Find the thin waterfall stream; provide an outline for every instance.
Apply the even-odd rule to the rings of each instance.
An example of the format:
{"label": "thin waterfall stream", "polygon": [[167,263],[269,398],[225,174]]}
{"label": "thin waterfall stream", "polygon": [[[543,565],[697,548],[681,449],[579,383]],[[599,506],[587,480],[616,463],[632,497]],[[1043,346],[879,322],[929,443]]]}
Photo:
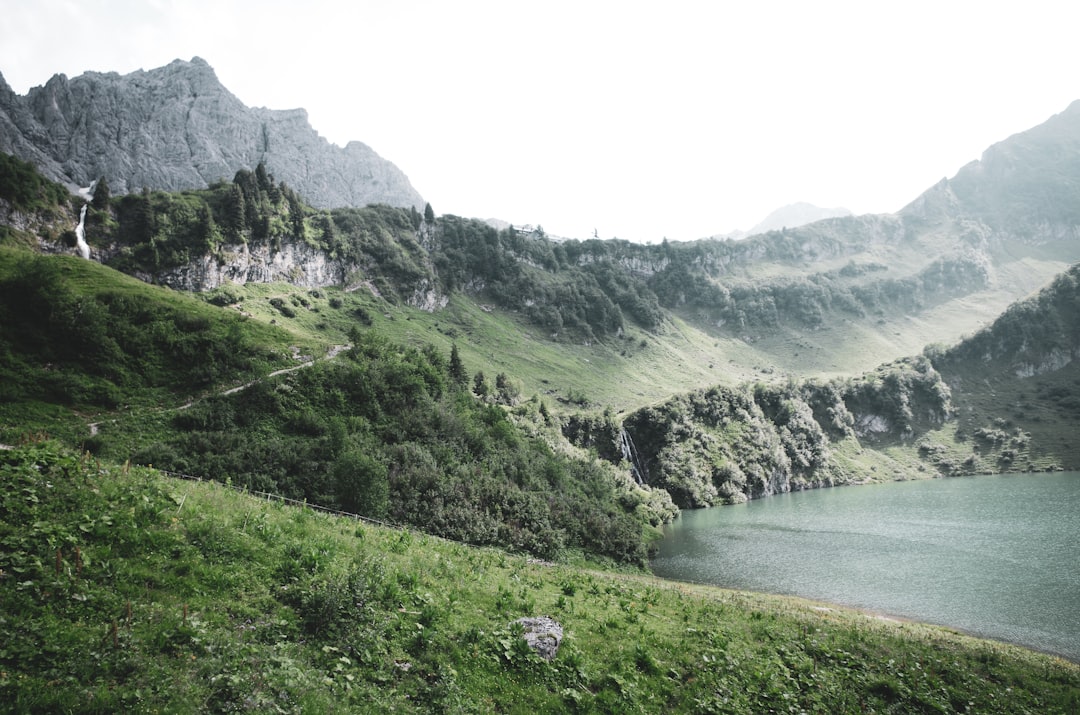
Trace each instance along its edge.
{"label": "thin waterfall stream", "polygon": [[87,211],[93,196],[93,192],[97,184],[97,179],[87,187],[79,190],[79,193],[85,201],[81,209],[79,221],[75,229],[76,239],[76,246],[79,253],[84,259],[90,259],[90,248],[85,239],[85,219]]}

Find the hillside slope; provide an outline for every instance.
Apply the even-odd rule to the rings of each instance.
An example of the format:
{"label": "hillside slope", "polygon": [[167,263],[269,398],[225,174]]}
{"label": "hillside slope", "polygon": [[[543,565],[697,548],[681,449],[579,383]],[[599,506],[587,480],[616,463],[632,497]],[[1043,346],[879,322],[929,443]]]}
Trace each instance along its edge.
{"label": "hillside slope", "polygon": [[928,351],[951,388],[957,415],[957,430],[964,453],[946,452],[948,458],[964,460],[961,466],[945,463],[945,468],[987,471],[1057,467],[1080,468],[1080,445],[1075,438],[1080,432],[1080,263],[1060,275],[1039,292],[1011,306],[989,326],[939,354]]}
{"label": "hillside slope", "polygon": [[[792,708],[795,712],[1005,712],[1072,713],[1080,704],[1080,668],[1057,658],[962,636],[945,629],[891,621],[797,600],[668,583],[640,575],[622,575],[534,562],[493,549],[480,549],[238,494],[220,485],[169,480],[151,469],[116,467],[80,458],[46,442],[0,453],[0,540],[5,546],[0,583],[0,701],[13,712],[550,712],[702,712],[755,713]],[[514,621],[545,613],[562,625],[562,642],[551,661],[530,651]]]}
{"label": "hillside slope", "polygon": [[857,483],[873,479],[1033,470],[1080,468],[1080,449],[1074,437],[1080,430],[1080,267],[1077,263],[1033,296],[1012,305],[988,327],[950,347],[930,346],[923,355],[894,362],[862,375],[825,381],[810,379],[779,385],[758,383],[698,390],[631,413],[623,422],[640,456],[641,469],[650,485],[666,489],[681,508],[737,502],[799,489]]}

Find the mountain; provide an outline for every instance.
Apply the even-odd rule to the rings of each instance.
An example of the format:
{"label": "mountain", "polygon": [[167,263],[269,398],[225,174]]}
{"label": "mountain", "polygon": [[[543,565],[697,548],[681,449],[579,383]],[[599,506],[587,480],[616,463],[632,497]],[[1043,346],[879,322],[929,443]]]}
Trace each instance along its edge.
{"label": "mountain", "polygon": [[760,222],[747,231],[737,230],[724,234],[714,236],[714,238],[739,240],[748,237],[786,228],[795,228],[824,219],[851,216],[852,212],[845,208],[840,207],[832,208],[822,208],[806,202],[797,202],[774,210]]}
{"label": "mountain", "polygon": [[1080,104],[1078,100],[1042,124],[990,146],[980,159],[962,167],[952,179],[943,180],[901,210],[900,215],[910,220],[939,221],[951,216],[954,220],[978,222],[998,233],[1044,242],[1063,239],[1076,241],[1080,235],[1077,229],[1080,220]]}
{"label": "mountain", "polygon": [[162,68],[126,74],[89,72],[70,79],[61,74],[19,97],[0,76],[0,150],[33,162],[48,178],[72,187],[84,187],[103,176],[114,193],[133,193],[145,188],[172,191],[203,188],[221,179],[230,180],[239,169],[253,170],[262,161],[271,173],[318,207],[362,206],[373,203],[423,208],[424,200],[401,171],[363,143],[353,141],[343,148],[332,145],[312,128],[304,109],[278,110],[246,107],[220,83],[209,63],[197,57],[188,62],[177,60]]}
{"label": "mountain", "polygon": [[[1011,303],[1031,293],[1080,258],[1080,220],[1070,188],[1079,182],[1080,113],[1075,105],[1038,127],[1003,140],[951,179],[944,180],[897,213],[829,218],[799,227],[770,231],[741,241],[709,240],[642,245],[616,240],[561,240],[449,215],[431,218],[395,209],[312,209],[265,172],[238,171],[233,180],[179,196],[159,191],[114,197],[109,207],[88,212],[85,229],[92,257],[120,270],[179,289],[204,291],[234,284],[288,280],[309,288],[370,286],[386,299],[437,312],[458,296],[499,311],[523,331],[549,343],[601,345],[632,361],[650,342],[682,357],[679,371],[648,364],[648,378],[628,393],[592,362],[590,396],[620,407],[632,408],[671,395],[658,390],[706,388],[719,381],[782,374],[855,374],[918,352],[929,343],[951,343],[989,323]],[[22,211],[3,219],[27,241],[51,251],[74,251],[79,208],[72,206],[63,221],[43,230]],[[684,331],[694,347],[688,352],[663,338]],[[553,357],[546,369],[560,371],[566,365]],[[1011,200],[1007,215],[999,206]]]}

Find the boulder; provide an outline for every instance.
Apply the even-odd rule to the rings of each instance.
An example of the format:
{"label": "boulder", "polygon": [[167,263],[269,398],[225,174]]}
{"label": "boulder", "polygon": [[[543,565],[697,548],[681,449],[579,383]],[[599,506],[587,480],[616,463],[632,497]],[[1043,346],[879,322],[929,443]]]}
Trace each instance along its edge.
{"label": "boulder", "polygon": [[558,622],[547,616],[525,617],[517,619],[514,623],[522,625],[523,631],[523,636],[528,645],[541,657],[549,661],[556,657],[563,635],[563,629]]}

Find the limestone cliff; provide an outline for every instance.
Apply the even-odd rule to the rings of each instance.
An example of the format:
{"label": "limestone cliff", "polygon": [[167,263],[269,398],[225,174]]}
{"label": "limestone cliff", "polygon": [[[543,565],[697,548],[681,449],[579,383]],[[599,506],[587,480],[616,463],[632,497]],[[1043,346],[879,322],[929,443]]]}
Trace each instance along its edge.
{"label": "limestone cliff", "polygon": [[220,179],[230,180],[238,169],[254,169],[261,161],[276,178],[290,186],[314,206],[324,208],[368,205],[374,203],[423,208],[424,201],[401,170],[358,141],[341,148],[331,144],[311,127],[304,109],[280,110],[247,107],[220,83],[210,64],[197,57],[188,62],[179,60],[160,68],[126,74],[89,72],[71,79],[61,74],[19,97],[0,76],[0,150],[35,163],[47,177],[70,186],[86,186],[103,175],[115,194],[135,192],[145,187],[172,191],[204,187]]}

